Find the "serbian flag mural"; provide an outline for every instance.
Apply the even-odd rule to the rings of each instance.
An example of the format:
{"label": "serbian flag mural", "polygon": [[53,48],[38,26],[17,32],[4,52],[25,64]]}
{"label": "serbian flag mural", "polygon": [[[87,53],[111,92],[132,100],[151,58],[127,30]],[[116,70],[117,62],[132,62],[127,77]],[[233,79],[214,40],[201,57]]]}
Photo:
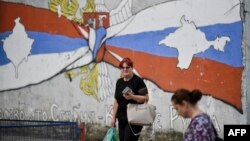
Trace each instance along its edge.
{"label": "serbian flag mural", "polygon": [[[135,62],[135,69],[142,78],[149,80],[165,91],[172,92],[179,88],[198,89],[202,90],[205,94],[210,95],[236,108],[237,110],[242,111],[241,94],[242,73],[244,69],[242,48],[241,44],[242,40],[242,22],[240,16],[240,0],[198,0],[158,1],[152,2],[139,10],[134,8],[133,4],[133,0],[123,0],[114,10],[109,10],[105,7],[105,3],[99,1],[103,6],[94,1],[87,1],[93,3],[86,3],[75,0],[65,8],[59,0],[48,1],[48,7],[44,7],[26,4],[9,2],[0,2],[0,40],[0,78],[1,82],[0,91],[23,87],[44,81],[66,70],[86,65],[92,62],[104,61],[118,67],[118,60],[124,57],[129,57]],[[84,12],[79,14],[79,9],[83,9]]]}

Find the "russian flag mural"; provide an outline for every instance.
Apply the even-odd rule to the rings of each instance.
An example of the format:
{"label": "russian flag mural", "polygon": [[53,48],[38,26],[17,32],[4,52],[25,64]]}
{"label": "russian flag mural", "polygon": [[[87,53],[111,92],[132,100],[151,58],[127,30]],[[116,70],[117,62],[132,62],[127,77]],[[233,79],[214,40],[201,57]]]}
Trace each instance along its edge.
{"label": "russian flag mural", "polygon": [[94,6],[83,4],[78,0],[73,0],[73,4],[68,6],[77,14],[79,9],[83,9],[82,17],[69,15],[69,11],[66,15],[60,4],[53,0],[48,3],[48,8],[43,8],[20,3],[8,2],[0,2],[0,75],[1,84],[0,91],[19,88],[44,81],[67,69],[83,66],[92,62],[104,61],[117,67],[119,59],[127,56],[133,59],[135,63],[135,69],[142,77],[155,83],[160,89],[170,92],[182,87],[190,89],[199,88],[205,93],[233,106],[238,110],[242,112],[241,93],[242,73],[244,69],[242,48],[241,44],[242,40],[242,22],[240,16],[240,0],[196,0],[160,1],[152,2],[147,6],[139,10],[133,10],[133,0],[122,0],[120,4],[116,9],[110,10],[104,8],[98,11],[98,6],[93,3]]}
{"label": "russian flag mural", "polygon": [[[241,43],[242,39],[242,23],[239,12],[240,8],[239,1],[235,0],[225,1],[220,1],[192,0],[190,1],[179,1],[163,3],[146,9],[135,15],[134,20],[120,33],[106,42],[106,48],[114,53],[124,57],[129,56],[136,61],[136,69],[143,78],[153,81],[162,89],[171,92],[182,87],[190,89],[198,88],[204,91],[205,93],[232,105],[242,111],[241,96],[241,86],[242,72],[244,68],[243,63],[243,56]],[[111,60],[108,56],[105,60]]]}

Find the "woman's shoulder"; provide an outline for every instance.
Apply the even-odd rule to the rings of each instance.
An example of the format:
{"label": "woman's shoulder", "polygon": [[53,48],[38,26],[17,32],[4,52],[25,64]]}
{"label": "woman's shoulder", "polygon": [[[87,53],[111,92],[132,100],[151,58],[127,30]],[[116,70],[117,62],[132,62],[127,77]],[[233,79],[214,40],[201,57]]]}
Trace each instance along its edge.
{"label": "woman's shoulder", "polygon": [[122,78],[118,78],[116,82],[116,84],[121,83],[123,82],[123,78],[121,77]]}
{"label": "woman's shoulder", "polygon": [[203,112],[194,117],[194,119],[209,119],[209,115]]}
{"label": "woman's shoulder", "polygon": [[[188,128],[190,132],[187,132],[187,134],[189,134],[193,135],[193,138],[199,138],[205,140],[212,140],[214,137],[214,132],[212,127],[212,123],[209,117],[206,113],[202,113],[193,118]],[[187,138],[187,135],[186,136]]]}
{"label": "woman's shoulder", "polygon": [[196,124],[203,125],[207,125],[211,124],[211,121],[209,115],[206,114],[206,113],[202,113],[193,118],[191,122],[193,123],[191,124],[198,125]]}
{"label": "woman's shoulder", "polygon": [[133,79],[136,80],[142,80],[142,78],[135,74],[133,74]]}

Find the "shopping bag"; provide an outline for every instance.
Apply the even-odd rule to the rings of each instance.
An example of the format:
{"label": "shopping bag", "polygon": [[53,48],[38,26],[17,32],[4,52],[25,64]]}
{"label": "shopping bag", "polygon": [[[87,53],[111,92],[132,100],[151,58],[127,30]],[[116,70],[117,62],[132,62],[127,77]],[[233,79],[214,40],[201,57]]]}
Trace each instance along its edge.
{"label": "shopping bag", "polygon": [[156,115],[156,106],[146,103],[142,104],[128,104],[127,107],[127,114],[128,122],[133,125],[150,126],[152,125],[155,119]]}
{"label": "shopping bag", "polygon": [[104,137],[103,141],[118,141],[118,134],[116,128],[109,128],[107,132],[106,133],[105,137]]}

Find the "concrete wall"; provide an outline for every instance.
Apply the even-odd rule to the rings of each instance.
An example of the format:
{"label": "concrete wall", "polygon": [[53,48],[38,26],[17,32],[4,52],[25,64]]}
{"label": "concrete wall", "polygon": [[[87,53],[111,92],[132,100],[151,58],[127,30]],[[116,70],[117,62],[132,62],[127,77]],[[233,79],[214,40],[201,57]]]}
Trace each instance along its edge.
{"label": "concrete wall", "polygon": [[[244,10],[245,16],[245,21],[246,19],[245,26],[244,34],[245,36],[244,43],[245,43],[244,45],[246,49],[246,66],[245,70],[246,74],[246,98],[247,96],[246,101],[246,111],[250,111],[250,98],[249,94],[250,90],[249,83],[250,85],[250,81],[249,77],[250,79],[249,73],[250,75],[250,67],[249,69],[250,64],[250,60],[249,56],[250,50],[250,35],[246,33],[249,33],[250,27],[250,13],[249,15],[250,9],[250,2],[246,0],[245,0],[244,5],[245,3],[244,7],[245,5],[245,12]],[[248,112],[247,113],[247,124],[250,124],[250,113]]]}
{"label": "concrete wall", "polygon": [[[112,106],[116,81],[120,76],[120,71],[117,65],[122,58],[129,56],[135,63],[135,73],[143,78],[149,90],[150,103],[157,105],[157,115],[152,131],[166,131],[173,129],[183,132],[190,121],[178,116],[171,105],[170,99],[174,90],[181,87],[190,89],[199,88],[205,93],[199,104],[201,108],[211,116],[221,136],[224,124],[249,124],[249,78],[249,34],[249,13],[244,18],[241,6],[245,6],[245,10],[250,9],[248,0],[242,5],[236,0],[221,0],[219,5],[216,0],[209,1],[193,0],[174,1],[162,0],[143,3],[139,0],[122,0],[115,4],[110,0],[101,0],[86,4],[86,1],[78,0],[64,8],[61,3],[48,3],[51,1],[31,1],[5,0],[0,2],[0,19],[5,19],[0,21],[0,37],[2,41],[0,45],[0,119],[16,119],[49,120],[60,121],[64,120],[84,122],[92,124],[97,123],[104,125],[109,125],[111,120]],[[96,11],[100,14],[96,19]]]}

